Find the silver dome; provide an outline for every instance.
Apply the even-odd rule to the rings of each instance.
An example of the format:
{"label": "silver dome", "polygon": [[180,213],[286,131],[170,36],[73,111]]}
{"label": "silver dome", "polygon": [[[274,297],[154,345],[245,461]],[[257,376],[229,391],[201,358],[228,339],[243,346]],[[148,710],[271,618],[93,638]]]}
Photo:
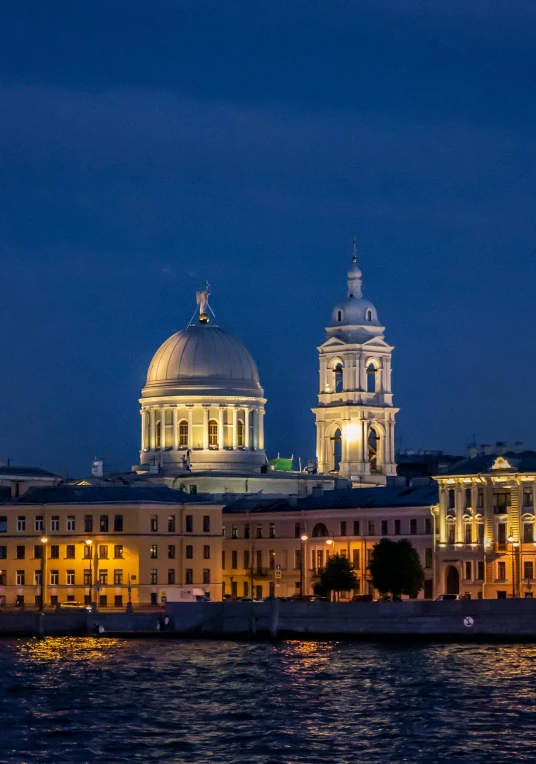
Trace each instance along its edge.
{"label": "silver dome", "polygon": [[148,370],[146,385],[142,393],[143,397],[180,394],[203,395],[233,395],[263,398],[263,390],[260,385],[256,363],[249,352],[236,337],[215,325],[207,323],[191,324],[186,329],[176,333],[163,343],[154,356]]}

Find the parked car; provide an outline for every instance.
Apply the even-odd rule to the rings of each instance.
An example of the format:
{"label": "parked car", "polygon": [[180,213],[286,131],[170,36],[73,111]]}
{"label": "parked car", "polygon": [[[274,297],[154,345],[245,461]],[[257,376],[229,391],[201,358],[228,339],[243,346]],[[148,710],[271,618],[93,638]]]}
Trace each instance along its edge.
{"label": "parked car", "polygon": [[359,595],[354,595],[353,600],[352,598],[351,602],[372,602],[374,597],[370,594],[361,594]]}
{"label": "parked car", "polygon": [[83,611],[91,612],[91,605],[86,605],[80,602],[74,601],[67,601],[60,604],[60,609],[68,611],[70,610]]}
{"label": "parked car", "polygon": [[454,594],[444,593],[436,597],[434,601],[439,601],[460,600],[465,598],[459,594]]}

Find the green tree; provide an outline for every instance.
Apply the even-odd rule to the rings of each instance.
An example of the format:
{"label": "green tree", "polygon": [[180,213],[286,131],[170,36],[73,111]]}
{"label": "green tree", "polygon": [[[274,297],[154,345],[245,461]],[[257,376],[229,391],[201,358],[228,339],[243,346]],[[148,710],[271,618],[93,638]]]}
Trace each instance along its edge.
{"label": "green tree", "polygon": [[337,595],[342,591],[348,591],[353,590],[357,587],[358,583],[357,579],[348,559],[337,554],[330,556],[330,557],[321,573],[319,583],[319,589],[330,593],[335,591]]}
{"label": "green tree", "polygon": [[397,542],[388,539],[384,539],[374,546],[369,564],[369,568],[373,586],[383,595],[391,593],[394,599],[400,599],[402,594],[415,597],[422,588],[424,581],[424,573],[419,556],[410,541],[403,539]]}

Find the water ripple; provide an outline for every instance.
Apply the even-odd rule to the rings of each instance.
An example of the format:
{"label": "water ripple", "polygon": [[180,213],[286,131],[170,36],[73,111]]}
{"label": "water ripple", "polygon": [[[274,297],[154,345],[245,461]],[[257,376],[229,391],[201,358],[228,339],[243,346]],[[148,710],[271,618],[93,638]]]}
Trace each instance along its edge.
{"label": "water ripple", "polygon": [[321,643],[289,641],[278,644],[193,641],[128,641],[91,638],[50,638],[42,640],[8,640],[0,642],[0,762],[25,762],[170,762],[177,764],[296,764],[381,762],[442,763],[536,762],[536,646]]}

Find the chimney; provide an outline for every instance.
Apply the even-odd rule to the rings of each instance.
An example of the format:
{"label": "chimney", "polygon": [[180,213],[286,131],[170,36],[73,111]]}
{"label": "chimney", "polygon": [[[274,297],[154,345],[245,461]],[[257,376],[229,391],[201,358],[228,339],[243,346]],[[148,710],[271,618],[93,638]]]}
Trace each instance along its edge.
{"label": "chimney", "polygon": [[324,490],[322,485],[320,484],[321,485],[316,485],[312,487],[311,495],[314,497],[322,497],[323,495]]}
{"label": "chimney", "polygon": [[495,454],[499,456],[504,454],[507,450],[507,446],[506,442],[498,442],[500,441],[496,442],[495,450]]}
{"label": "chimney", "polygon": [[516,454],[519,454],[523,452],[524,448],[524,443],[522,442],[515,442],[514,447],[514,449],[513,449]]}
{"label": "chimney", "polygon": [[467,457],[471,459],[473,459],[477,456],[478,452],[477,446],[473,444],[469,444],[467,448]]}
{"label": "chimney", "polygon": [[95,457],[92,464],[92,468],[91,473],[93,477],[103,477],[103,466],[104,464],[103,459],[98,459]]}
{"label": "chimney", "polygon": [[486,444],[482,444],[481,446],[481,450],[483,454],[487,456],[491,455],[492,451],[492,449],[491,445]]}

